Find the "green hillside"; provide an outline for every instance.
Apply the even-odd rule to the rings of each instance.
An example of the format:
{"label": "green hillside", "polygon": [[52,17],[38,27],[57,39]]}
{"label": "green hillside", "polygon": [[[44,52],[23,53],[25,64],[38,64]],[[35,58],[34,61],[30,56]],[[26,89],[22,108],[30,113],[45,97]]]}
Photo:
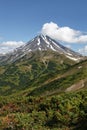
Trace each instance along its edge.
{"label": "green hillside", "polygon": [[7,64],[3,65],[0,66],[0,130],[86,130],[87,128],[87,73],[87,60],[82,61],[78,63],[75,62],[67,58],[63,55],[61,53],[61,55],[55,52],[49,51],[48,52],[44,51],[42,52],[38,51],[29,55],[30,56],[27,55],[11,64]]}
{"label": "green hillside", "polygon": [[67,58],[62,55],[58,55],[60,54],[51,51],[47,52],[44,51],[43,53],[38,51],[36,53],[32,53],[30,56],[26,56],[19,60],[11,64],[6,64],[8,65],[2,66],[0,68],[0,92],[2,95],[6,95],[11,94],[16,91],[32,87],[38,87],[42,85],[46,82],[48,82],[57,76],[60,76],[67,69],[75,63],[73,62]]}

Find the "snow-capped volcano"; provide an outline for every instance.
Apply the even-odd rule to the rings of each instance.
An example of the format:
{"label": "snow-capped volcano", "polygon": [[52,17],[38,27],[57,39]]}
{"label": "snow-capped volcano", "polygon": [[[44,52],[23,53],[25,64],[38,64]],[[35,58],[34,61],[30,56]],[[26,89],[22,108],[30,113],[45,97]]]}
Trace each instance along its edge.
{"label": "snow-capped volcano", "polygon": [[76,52],[75,52],[70,49],[66,47],[65,47],[56,41],[52,39],[48,36],[42,35],[42,34],[36,37],[30,41],[26,43],[27,44],[18,48],[17,49],[16,51],[18,51],[18,50],[26,53],[33,51],[40,50],[41,51],[46,50],[50,50],[58,52],[60,54],[64,54],[68,57],[77,57],[82,56]]}
{"label": "snow-capped volcano", "polygon": [[29,53],[37,51],[37,50],[42,51],[47,51],[49,50],[57,52],[60,54],[63,54],[68,58],[72,60],[77,61],[81,59],[82,58],[81,55],[75,52],[68,48],[63,46],[54,40],[52,39],[48,36],[42,35],[42,34],[38,36],[33,39],[25,44],[26,45],[21,46],[13,51],[13,52],[7,54],[3,56],[0,56],[0,62],[4,62],[6,61],[13,62],[23,57],[24,56],[29,54]]}

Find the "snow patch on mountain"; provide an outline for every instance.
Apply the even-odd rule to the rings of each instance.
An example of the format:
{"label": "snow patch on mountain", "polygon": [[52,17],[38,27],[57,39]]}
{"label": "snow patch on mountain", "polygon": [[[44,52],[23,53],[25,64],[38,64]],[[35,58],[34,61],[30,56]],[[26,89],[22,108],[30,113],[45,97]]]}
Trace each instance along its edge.
{"label": "snow patch on mountain", "polygon": [[79,58],[71,57],[67,55],[65,56],[72,60],[77,61],[79,60]]}
{"label": "snow patch on mountain", "polygon": [[37,44],[39,47],[40,43],[40,38],[38,38],[38,42]]}
{"label": "snow patch on mountain", "polygon": [[67,54],[71,56],[73,55],[69,53],[68,53]]}
{"label": "snow patch on mountain", "polygon": [[31,54],[29,53],[34,52],[38,50],[41,51],[49,51],[47,50],[55,51],[59,54],[61,55],[61,54],[72,60],[77,61],[79,61],[82,57],[81,55],[77,53],[66,47],[65,47],[59,43],[47,36],[40,34],[42,35],[36,36],[38,37],[32,38],[34,39],[28,42],[24,45],[21,46],[17,48],[12,52],[4,55],[5,56],[1,55],[0,56],[0,62],[6,62],[10,63],[8,62],[13,62],[25,56]]}
{"label": "snow patch on mountain", "polygon": [[40,46],[39,48],[40,52],[42,50]]}
{"label": "snow patch on mountain", "polygon": [[50,47],[53,51],[56,51],[51,44]]}

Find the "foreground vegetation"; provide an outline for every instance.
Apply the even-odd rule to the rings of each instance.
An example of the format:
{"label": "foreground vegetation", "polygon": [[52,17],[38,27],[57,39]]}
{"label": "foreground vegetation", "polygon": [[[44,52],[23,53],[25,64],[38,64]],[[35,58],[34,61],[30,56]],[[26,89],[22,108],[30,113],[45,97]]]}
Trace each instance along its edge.
{"label": "foreground vegetation", "polygon": [[87,126],[87,90],[81,90],[81,91],[73,93],[67,93],[53,96],[45,97],[30,97],[26,96],[22,97],[20,96],[14,97],[0,97],[0,130],[41,130],[82,130],[86,130]]}

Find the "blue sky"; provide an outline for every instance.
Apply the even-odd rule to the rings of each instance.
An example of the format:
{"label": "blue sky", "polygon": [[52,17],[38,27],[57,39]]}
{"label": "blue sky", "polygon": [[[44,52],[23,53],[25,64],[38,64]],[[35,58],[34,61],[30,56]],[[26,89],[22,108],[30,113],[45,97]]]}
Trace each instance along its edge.
{"label": "blue sky", "polygon": [[[4,53],[17,47],[28,41],[34,37],[41,32],[42,32],[49,35],[64,45],[69,47],[75,50],[76,51],[87,54],[87,0],[0,0],[0,53]],[[52,28],[52,32],[54,31],[53,35],[49,33],[51,27]],[[57,30],[54,29],[58,28],[57,29]],[[63,37],[60,36],[64,35],[63,36]],[[55,33],[56,31],[56,35]]]}

